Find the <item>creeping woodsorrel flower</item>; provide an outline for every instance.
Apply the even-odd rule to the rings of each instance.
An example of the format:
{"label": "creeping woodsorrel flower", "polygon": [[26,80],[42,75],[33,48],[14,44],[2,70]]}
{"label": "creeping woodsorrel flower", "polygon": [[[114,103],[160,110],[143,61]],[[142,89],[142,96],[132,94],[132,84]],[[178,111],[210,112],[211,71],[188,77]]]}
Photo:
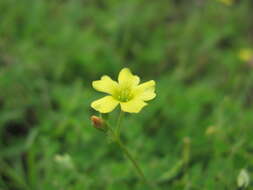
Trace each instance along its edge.
{"label": "creeping woodsorrel flower", "polygon": [[141,111],[143,107],[147,105],[146,101],[153,99],[156,96],[155,91],[155,81],[151,80],[142,84],[139,84],[140,80],[138,76],[132,74],[129,68],[125,68],[120,71],[118,78],[118,82],[114,81],[108,76],[102,76],[101,79],[92,83],[93,88],[101,92],[107,93],[108,95],[96,101],[92,102],[91,107],[101,113],[108,113],[114,110],[116,106],[120,104],[121,110],[125,112],[133,113],[137,113]]}

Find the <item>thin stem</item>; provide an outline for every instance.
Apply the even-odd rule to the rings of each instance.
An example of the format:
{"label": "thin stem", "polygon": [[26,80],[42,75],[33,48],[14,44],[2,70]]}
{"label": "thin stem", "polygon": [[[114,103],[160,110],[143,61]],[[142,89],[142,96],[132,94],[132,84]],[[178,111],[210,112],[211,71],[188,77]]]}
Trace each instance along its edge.
{"label": "thin stem", "polygon": [[107,122],[108,128],[113,136],[114,140],[119,146],[124,153],[131,162],[135,168],[138,174],[145,183],[149,185],[149,184],[142,171],[137,162],[130,153],[126,147],[122,142],[120,138],[112,129],[108,124]]}
{"label": "thin stem", "polygon": [[148,184],[148,182],[145,177],[144,174],[139,166],[137,162],[130,153],[126,147],[127,146],[124,146],[121,140],[119,139],[121,138],[116,138],[116,142],[120,147],[130,161],[131,161],[137,172],[144,182]]}
{"label": "thin stem", "polygon": [[121,123],[124,113],[121,109],[120,111],[117,123],[116,128],[116,134],[119,138],[120,137],[121,127]]}

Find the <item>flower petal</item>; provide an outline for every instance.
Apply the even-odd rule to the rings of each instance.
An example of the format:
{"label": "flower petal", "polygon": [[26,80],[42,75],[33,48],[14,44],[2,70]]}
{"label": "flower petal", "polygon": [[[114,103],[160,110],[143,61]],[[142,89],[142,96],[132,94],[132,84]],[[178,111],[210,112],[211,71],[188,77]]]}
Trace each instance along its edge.
{"label": "flower petal", "polygon": [[140,80],[141,79],[137,76],[132,74],[130,70],[131,69],[125,68],[123,68],[120,72],[118,78],[119,84],[122,85],[126,85],[130,87],[137,86],[139,84]]}
{"label": "flower petal", "polygon": [[110,77],[105,75],[101,77],[101,80],[93,81],[92,85],[94,89],[96,89],[98,91],[108,93],[108,94],[112,94],[118,86],[118,83],[110,78]]}
{"label": "flower petal", "polygon": [[91,107],[101,113],[108,113],[114,110],[115,108],[115,107],[120,103],[111,96],[106,96],[104,97],[93,102],[92,101]]}
{"label": "flower petal", "polygon": [[135,98],[133,99],[128,102],[122,102],[120,103],[121,107],[121,108],[124,112],[135,113],[136,113],[140,112],[143,107],[147,105],[147,103],[146,103],[140,99]]}
{"label": "flower petal", "polygon": [[136,87],[135,91],[134,92],[135,96],[145,101],[151,100],[152,99],[156,97],[155,90],[155,82],[154,80],[150,80],[150,81],[144,83]]}

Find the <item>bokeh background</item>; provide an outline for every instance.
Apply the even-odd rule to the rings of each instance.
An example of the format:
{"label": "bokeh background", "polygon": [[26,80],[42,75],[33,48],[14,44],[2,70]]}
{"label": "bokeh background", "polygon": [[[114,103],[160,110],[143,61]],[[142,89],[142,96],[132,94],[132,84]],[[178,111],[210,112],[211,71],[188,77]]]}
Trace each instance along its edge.
{"label": "bokeh background", "polygon": [[89,120],[90,116],[97,113],[90,108],[90,102],[104,95],[93,90],[90,83],[106,73],[116,79],[119,71],[124,67],[128,67],[144,81],[154,79],[157,83],[157,97],[139,114],[128,114],[124,120],[122,135],[124,141],[140,164],[147,178],[157,185],[154,189],[187,190],[236,190],[238,174],[244,167],[251,177],[253,170],[253,64],[252,37],[253,27],[252,18],[253,4],[251,0],[234,1],[230,0],[129,0],[125,1],[111,0],[0,0],[0,190],[127,190],[151,189],[142,184],[131,164],[122,154],[114,144],[110,143],[103,133],[93,128]]}

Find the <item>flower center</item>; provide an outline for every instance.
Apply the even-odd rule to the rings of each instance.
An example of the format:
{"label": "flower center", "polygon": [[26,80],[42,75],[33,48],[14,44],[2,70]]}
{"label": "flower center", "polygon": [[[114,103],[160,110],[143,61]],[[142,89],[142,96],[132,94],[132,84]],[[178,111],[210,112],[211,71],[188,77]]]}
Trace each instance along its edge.
{"label": "flower center", "polygon": [[130,101],[133,97],[133,96],[132,92],[130,88],[123,88],[119,89],[114,95],[114,98],[120,101],[121,102],[126,102]]}

